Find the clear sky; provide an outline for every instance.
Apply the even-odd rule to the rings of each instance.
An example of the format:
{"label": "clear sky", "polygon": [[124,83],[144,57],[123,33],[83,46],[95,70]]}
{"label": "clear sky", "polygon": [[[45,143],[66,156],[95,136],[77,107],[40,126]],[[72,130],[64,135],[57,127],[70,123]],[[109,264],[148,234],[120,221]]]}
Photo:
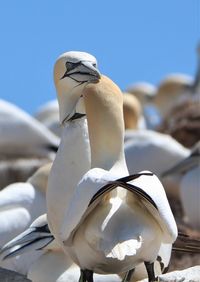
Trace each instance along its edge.
{"label": "clear sky", "polygon": [[97,57],[100,71],[113,79],[123,90],[129,85],[135,82],[145,81],[157,84],[166,74],[178,72],[194,75],[197,63],[196,56],[196,49],[197,43],[200,38],[200,0],[169,0],[165,1],[157,0],[103,0],[99,1],[91,0],[17,0],[1,0],[0,5],[0,97],[16,104],[31,113],[35,112],[37,108],[45,102],[55,98],[56,94],[53,82],[53,66],[56,59],[61,53],[71,50],[87,51]]}

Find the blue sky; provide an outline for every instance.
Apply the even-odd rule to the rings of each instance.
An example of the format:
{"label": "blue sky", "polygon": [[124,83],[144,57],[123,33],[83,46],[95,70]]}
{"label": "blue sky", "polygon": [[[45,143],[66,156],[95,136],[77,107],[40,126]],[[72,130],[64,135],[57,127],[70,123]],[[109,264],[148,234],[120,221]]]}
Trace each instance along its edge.
{"label": "blue sky", "polygon": [[167,74],[177,72],[194,75],[197,63],[196,56],[196,49],[197,43],[200,38],[200,0],[169,0],[165,1],[155,0],[126,0],[122,1],[106,0],[96,1],[88,0],[80,1],[56,0],[17,0],[3,0],[0,4],[0,97],[16,104],[32,114],[38,107],[47,101],[55,98],[56,94],[52,77],[54,62],[61,53],[71,50],[87,51],[97,57],[100,71],[113,79],[123,90],[129,85],[135,82],[144,81],[156,84]]}

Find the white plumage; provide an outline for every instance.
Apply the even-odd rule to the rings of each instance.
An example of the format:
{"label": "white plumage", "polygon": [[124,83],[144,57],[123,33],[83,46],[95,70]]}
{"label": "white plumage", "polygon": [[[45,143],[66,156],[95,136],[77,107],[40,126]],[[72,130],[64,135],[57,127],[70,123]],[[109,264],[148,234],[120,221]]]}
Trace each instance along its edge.
{"label": "white plumage", "polygon": [[0,136],[1,134],[0,143],[0,152],[1,158],[5,158],[28,157],[46,157],[52,159],[55,155],[55,151],[59,144],[59,139],[43,125],[38,121],[25,112],[14,105],[10,103],[0,99]]}

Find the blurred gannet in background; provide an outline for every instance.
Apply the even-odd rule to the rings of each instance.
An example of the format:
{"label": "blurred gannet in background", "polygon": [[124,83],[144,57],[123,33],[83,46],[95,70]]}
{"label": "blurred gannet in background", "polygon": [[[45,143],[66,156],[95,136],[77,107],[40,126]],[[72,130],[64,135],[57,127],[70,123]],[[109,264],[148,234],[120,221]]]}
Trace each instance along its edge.
{"label": "blurred gannet in background", "polygon": [[20,109],[16,106],[10,103],[0,99],[0,132],[1,136],[0,141],[0,159],[6,159],[11,158],[13,159],[26,157],[27,158],[33,157],[42,158],[46,158],[53,159],[59,144],[59,139],[43,125],[32,117],[27,113]]}
{"label": "blurred gannet in background", "polygon": [[58,102],[57,100],[53,100],[49,102],[48,102],[39,108],[37,112],[36,112],[34,116],[38,120],[43,124],[56,135],[59,137],[60,137],[61,133],[61,127],[59,121],[59,113]]}
{"label": "blurred gannet in background", "polygon": [[[0,193],[0,246],[2,246],[11,239],[23,231],[40,215],[46,212],[46,197],[45,197],[49,172],[51,168],[51,163],[45,165],[36,171],[33,176],[29,178],[27,182],[23,183],[14,183],[10,185],[3,189]],[[4,263],[0,261],[0,266],[6,268],[25,274],[33,261],[38,257],[38,253],[29,258],[24,257],[10,260]]]}
{"label": "blurred gannet in background", "polygon": [[158,108],[162,118],[164,118],[168,115],[170,110],[178,103],[182,100],[184,96],[188,94],[188,89],[192,84],[193,79],[189,76],[184,74],[180,74],[179,73],[175,74],[171,74],[165,77],[159,84],[156,95],[154,100],[155,104]]}
{"label": "blurred gannet in background", "polygon": [[[125,136],[125,147],[124,147],[127,166],[130,174],[136,173],[146,168],[147,168],[157,175],[159,178],[162,177],[162,173],[169,169],[180,161],[189,156],[190,150],[183,146],[170,136],[168,135],[149,130],[127,130]],[[164,179],[162,178],[167,194],[169,194],[179,198],[179,181],[172,179]]]}
{"label": "blurred gannet in background", "polygon": [[152,129],[156,127],[157,127],[160,122],[160,117],[158,112],[157,109],[154,104],[154,100],[156,92],[156,87],[152,84],[145,82],[138,82],[140,83],[136,83],[131,86],[127,88],[127,92],[132,94],[133,95],[138,98],[142,106],[143,114],[144,118],[143,123],[144,124],[143,128],[147,128]]}
{"label": "blurred gannet in background", "polygon": [[[40,257],[30,265],[30,267],[28,270],[27,277],[33,282],[65,282],[63,281],[77,282],[79,278],[80,274],[80,268],[75,264],[73,262],[70,257],[65,254],[62,250],[59,245],[51,234],[48,227],[46,213],[38,218],[32,223],[28,229],[8,243],[4,247],[1,251],[1,257],[4,256],[4,259],[9,259],[15,256],[20,255],[24,256],[28,252],[29,256],[38,251],[40,253]],[[116,275],[95,275],[94,277],[95,281],[100,282],[117,282],[121,279]]]}
{"label": "blurred gannet in background", "polygon": [[[99,273],[116,273],[128,271],[144,260],[150,281],[154,281],[155,277],[153,269],[153,263],[156,259],[161,243],[173,243],[177,234],[176,225],[163,188],[158,179],[151,172],[146,172],[132,176],[135,180],[131,181],[132,185],[125,182],[132,180],[132,177],[115,180],[128,174],[123,151],[123,114],[122,110],[123,102],[122,94],[118,87],[109,79],[99,74],[93,59],[87,54],[76,52],[70,52],[62,55],[55,68],[55,77],[57,74],[57,90],[60,109],[60,120],[67,122],[77,113],[76,105],[82,95],[85,103],[89,132],[91,152],[91,165],[92,169],[87,172],[77,186],[71,187],[71,179],[65,177],[71,173],[64,170],[63,154],[65,146],[60,146],[49,178],[47,196],[48,221],[52,232],[58,242],[67,253],[69,252],[73,259],[82,268],[80,281],[93,281],[93,271]],[[118,185],[133,192],[123,192],[121,188],[108,194],[110,190],[118,187]],[[54,200],[53,187],[59,183],[60,188]],[[65,140],[64,134],[61,139],[61,145]],[[152,185],[156,189],[156,193],[151,189]],[[124,221],[125,216],[129,220]],[[59,205],[54,204],[59,201]],[[89,210],[86,209],[89,204]],[[98,83],[90,83],[99,81]],[[104,188],[100,189],[105,184]]]}
{"label": "blurred gannet in background", "polygon": [[156,87],[153,85],[149,83],[145,82],[138,82],[140,83],[136,83],[128,87],[126,91],[132,94],[138,98],[140,102],[143,106],[147,104],[154,99],[156,92]]}
{"label": "blurred gannet in background", "polygon": [[[198,62],[196,74],[194,80],[189,83],[185,85],[179,83],[179,89],[174,88],[175,94],[172,89],[171,93],[166,93],[169,97],[172,93],[174,97],[175,96],[179,95],[180,97],[170,100],[171,108],[168,109],[166,113],[165,118],[162,123],[158,129],[161,133],[162,132],[169,134],[186,147],[190,148],[194,146],[200,139],[200,45],[198,51]],[[163,106],[167,109],[166,105]]]}
{"label": "blurred gannet in background", "polygon": [[140,128],[140,120],[142,117],[142,111],[140,103],[138,99],[132,95],[128,93],[123,93],[123,109],[124,119],[125,129],[135,129]]}
{"label": "blurred gannet in background", "polygon": [[193,149],[189,157],[186,158],[171,168],[167,171],[163,173],[163,177],[170,177],[177,176],[181,178],[180,183],[180,193],[181,201],[186,218],[187,223],[195,229],[200,230],[200,173],[200,140]]}

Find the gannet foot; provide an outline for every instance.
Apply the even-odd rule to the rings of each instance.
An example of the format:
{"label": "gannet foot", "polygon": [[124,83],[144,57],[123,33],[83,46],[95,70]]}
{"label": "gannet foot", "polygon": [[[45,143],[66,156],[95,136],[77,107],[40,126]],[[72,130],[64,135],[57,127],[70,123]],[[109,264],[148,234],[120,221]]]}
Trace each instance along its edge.
{"label": "gannet foot", "polygon": [[85,269],[86,270],[82,270],[81,268],[81,274],[79,280],[79,282],[94,282],[93,277],[93,271]]}
{"label": "gannet foot", "polygon": [[122,281],[123,282],[127,282],[131,281],[131,278],[133,273],[135,269],[132,269],[128,271],[125,275]]}
{"label": "gannet foot", "polygon": [[155,282],[159,281],[159,277],[155,277],[154,267],[154,263],[146,262],[144,262],[147,272],[148,276],[148,281],[151,282]]}

